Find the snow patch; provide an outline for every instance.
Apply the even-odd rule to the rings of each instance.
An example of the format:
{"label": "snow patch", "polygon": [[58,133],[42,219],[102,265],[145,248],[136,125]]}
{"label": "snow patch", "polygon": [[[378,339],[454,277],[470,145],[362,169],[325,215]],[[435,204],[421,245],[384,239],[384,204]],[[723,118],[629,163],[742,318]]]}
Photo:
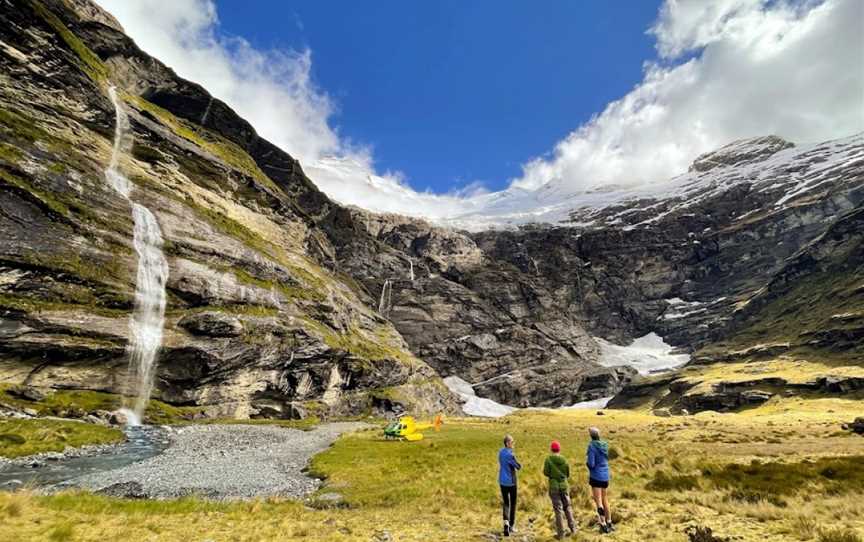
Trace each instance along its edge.
{"label": "snow patch", "polygon": [[690,359],[689,354],[673,354],[674,348],[668,344],[658,335],[653,332],[636,339],[628,346],[620,346],[600,338],[594,338],[600,347],[599,364],[608,367],[624,365],[635,368],[642,375],[646,375],[670,370],[686,364]]}
{"label": "snow patch", "polygon": [[610,396],[587,401],[576,403],[568,407],[561,407],[564,409],[601,409],[605,408],[614,396]]}
{"label": "snow patch", "polygon": [[443,381],[450,391],[459,396],[463,402],[462,409],[464,413],[471,416],[488,417],[502,417],[518,409],[511,406],[503,405],[489,399],[477,397],[472,385],[466,381],[456,376],[451,376],[443,379]]}

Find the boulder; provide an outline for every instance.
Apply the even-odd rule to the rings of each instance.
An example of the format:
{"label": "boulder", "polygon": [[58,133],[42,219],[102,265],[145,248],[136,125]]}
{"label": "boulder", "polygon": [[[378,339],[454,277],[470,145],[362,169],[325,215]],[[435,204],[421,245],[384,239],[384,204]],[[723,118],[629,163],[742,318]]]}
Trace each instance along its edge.
{"label": "boulder", "polygon": [[110,413],[108,421],[111,425],[124,426],[128,424],[129,420],[128,416],[125,412],[121,411],[115,411]]}
{"label": "boulder", "polygon": [[652,410],[653,415],[660,417],[671,417],[672,413],[670,409],[668,408],[658,408]]}
{"label": "boulder", "polygon": [[21,399],[33,402],[43,401],[47,395],[39,390],[31,386],[14,386],[7,391],[8,394]]}
{"label": "boulder", "polygon": [[857,417],[854,421],[847,424],[842,425],[843,429],[851,431],[857,434],[864,435],[864,417]]}
{"label": "boulder", "polygon": [[112,497],[135,499],[141,499],[148,498],[141,483],[134,481],[129,481],[127,482],[119,482],[100,489],[95,492],[100,495]]}
{"label": "boulder", "polygon": [[308,414],[307,409],[300,404],[295,402],[291,402],[288,406],[288,417],[291,419],[295,419],[302,420],[307,418]]}

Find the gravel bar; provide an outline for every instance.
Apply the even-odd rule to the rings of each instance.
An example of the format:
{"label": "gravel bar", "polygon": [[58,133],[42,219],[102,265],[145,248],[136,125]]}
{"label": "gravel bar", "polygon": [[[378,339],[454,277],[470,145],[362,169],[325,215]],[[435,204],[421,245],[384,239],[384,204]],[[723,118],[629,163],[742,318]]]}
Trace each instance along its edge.
{"label": "gravel bar", "polygon": [[229,500],[271,496],[301,498],[318,489],[321,482],[303,473],[311,457],[325,449],[343,433],[366,427],[362,423],[344,422],[321,425],[310,431],[262,425],[200,425],[171,429],[170,445],[162,454],[131,465],[78,478],[53,488],[81,487],[111,496],[164,499],[193,495],[219,500]]}

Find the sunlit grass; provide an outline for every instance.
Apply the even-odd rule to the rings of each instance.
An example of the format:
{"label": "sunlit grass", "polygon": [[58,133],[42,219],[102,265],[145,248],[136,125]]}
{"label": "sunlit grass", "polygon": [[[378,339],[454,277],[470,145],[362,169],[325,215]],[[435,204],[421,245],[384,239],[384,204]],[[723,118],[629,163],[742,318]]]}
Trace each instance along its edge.
{"label": "sunlit grass", "polygon": [[61,452],[68,447],[79,447],[84,445],[120,442],[124,439],[123,433],[118,429],[80,422],[39,419],[0,419],[0,457],[13,458],[45,452]]}
{"label": "sunlit grass", "polygon": [[[0,495],[0,539],[45,540],[64,525],[71,526],[71,540],[151,540],[252,540],[368,541],[386,530],[397,541],[491,540],[499,525],[496,454],[504,433],[515,435],[517,455],[525,467],[520,475],[519,514],[520,540],[552,540],[552,514],[540,468],[550,439],[560,440],[572,467],[572,499],[582,531],[577,540],[604,540],[596,531],[583,465],[588,425],[598,425],[619,455],[613,462],[612,507],[619,528],[613,539],[626,541],[667,540],[686,542],[685,527],[695,525],[710,527],[716,535],[746,542],[803,540],[856,541],[864,529],[863,438],[841,435],[835,429],[861,409],[858,402],[827,399],[809,402],[790,399],[739,414],[704,413],[687,417],[660,418],[632,411],[580,412],[527,411],[501,420],[448,420],[440,432],[425,431],[426,439],[415,443],[384,441],[376,429],[345,436],[312,462],[312,470],[327,479],[320,493],[339,493],[344,498],[340,508],[318,509],[301,502],[274,499],[220,504],[193,498],[171,501],[117,500],[79,492],[48,497],[26,494]],[[696,483],[661,491],[650,484],[657,478],[691,477]],[[723,434],[723,442],[704,442],[705,435]]]}

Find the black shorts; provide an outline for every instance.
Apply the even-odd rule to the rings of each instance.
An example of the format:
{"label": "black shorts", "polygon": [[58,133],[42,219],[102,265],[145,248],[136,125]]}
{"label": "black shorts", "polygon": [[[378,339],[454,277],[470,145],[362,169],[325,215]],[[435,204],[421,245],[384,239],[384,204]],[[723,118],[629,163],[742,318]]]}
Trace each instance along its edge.
{"label": "black shorts", "polygon": [[589,478],[589,485],[592,487],[597,488],[601,488],[606,489],[609,485],[609,481],[599,481],[592,478]]}

